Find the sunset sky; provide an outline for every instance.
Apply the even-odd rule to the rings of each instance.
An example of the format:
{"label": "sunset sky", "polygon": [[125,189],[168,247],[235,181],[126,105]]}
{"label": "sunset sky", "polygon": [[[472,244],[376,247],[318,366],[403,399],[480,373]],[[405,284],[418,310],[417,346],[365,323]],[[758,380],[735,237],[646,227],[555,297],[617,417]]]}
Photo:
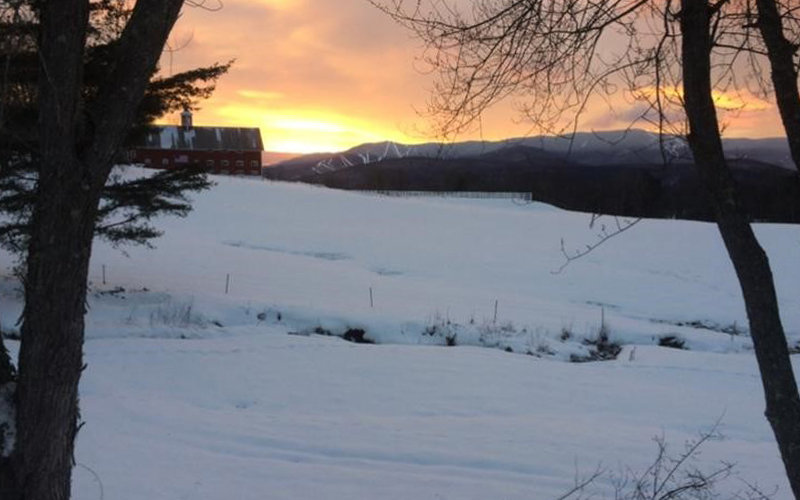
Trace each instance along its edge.
{"label": "sunset sky", "polygon": [[[366,142],[389,140],[412,142],[435,140],[425,118],[416,110],[424,110],[432,77],[420,71],[421,44],[365,0],[224,0],[223,8],[217,11],[187,8],[172,35],[171,44],[182,48],[162,61],[162,72],[166,74],[236,58],[235,66],[220,80],[214,97],[200,104],[202,109],[195,114],[195,124],[260,127],[266,150],[301,153],[342,150]],[[764,101],[755,101],[735,116],[725,117],[727,136],[759,137],[783,135],[773,105]],[[481,128],[458,139],[499,139],[531,134],[531,126],[521,121],[510,103],[503,103],[483,118]],[[626,126],[625,103],[612,114],[603,106],[594,106],[581,121],[581,130],[606,130]],[[720,104],[726,104],[729,96],[720,96]],[[175,117],[167,117],[164,121],[175,122]]]}

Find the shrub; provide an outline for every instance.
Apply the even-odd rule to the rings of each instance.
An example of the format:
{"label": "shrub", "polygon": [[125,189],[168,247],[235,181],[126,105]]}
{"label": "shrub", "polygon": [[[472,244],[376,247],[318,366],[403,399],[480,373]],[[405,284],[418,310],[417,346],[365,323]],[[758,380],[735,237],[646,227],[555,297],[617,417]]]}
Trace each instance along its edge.
{"label": "shrub", "polygon": [[[312,331],[312,333],[324,336],[335,337],[339,337],[346,341],[361,344],[374,344],[375,342],[367,337],[366,330],[359,328],[349,328],[340,334],[336,334],[318,324]],[[301,333],[295,333],[293,334],[304,335]]]}
{"label": "shrub", "polygon": [[323,328],[320,324],[313,329],[313,333],[320,335],[329,336],[333,336],[333,334],[330,330]]}
{"label": "shrub", "polygon": [[422,333],[428,336],[438,338],[447,346],[453,346],[457,345],[457,333],[460,325],[452,322],[448,319],[446,319],[437,313],[434,317],[429,320],[429,324],[425,328]]}
{"label": "shrub", "polygon": [[556,500],[575,500],[607,497],[589,490],[603,479],[607,479],[614,491],[610,497],[619,500],[708,500],[725,498],[747,500],[768,500],[772,497],[746,481],[742,481],[745,486],[743,490],[724,497],[717,491],[717,484],[734,475],[734,464],[727,462],[720,462],[717,466],[707,470],[701,470],[695,464],[702,446],[708,441],[720,438],[715,426],[710,432],[701,434],[697,439],[686,442],[681,452],[673,455],[669,453],[667,443],[663,437],[656,437],[657,453],[650,465],[640,472],[632,468],[626,468],[619,474],[609,473],[600,466],[591,474],[582,478],[576,477],[574,487]]}
{"label": "shrub", "polygon": [[160,325],[184,328],[204,326],[205,322],[204,318],[199,314],[194,311],[192,302],[179,303],[168,300],[150,313],[149,321],[151,327]]}
{"label": "shrub", "polygon": [[479,337],[478,341],[482,346],[502,348],[508,339],[514,338],[518,336],[518,332],[513,322],[509,322],[498,324],[495,322],[485,321],[478,327]]}
{"label": "shrub", "polygon": [[570,361],[575,362],[603,361],[616,359],[622,349],[620,344],[610,339],[609,331],[604,323],[599,330],[597,336],[593,338],[587,338],[583,340],[583,344],[589,347],[589,354],[585,356],[581,356],[573,354],[570,357]]}
{"label": "shrub", "polygon": [[370,339],[366,338],[366,333],[364,329],[356,328],[350,328],[343,333],[342,338],[347,341],[355,343],[366,344],[374,344],[375,342]]}
{"label": "shrub", "polygon": [[659,346],[677,349],[685,349],[685,340],[677,335],[664,335],[658,338],[658,344]]}
{"label": "shrub", "polygon": [[513,322],[509,321],[506,322],[499,325],[499,329],[501,332],[508,333],[514,333],[516,332],[516,328]]}
{"label": "shrub", "polygon": [[540,354],[541,355],[553,356],[557,353],[549,347],[546,343],[542,342],[536,346],[536,353]]}

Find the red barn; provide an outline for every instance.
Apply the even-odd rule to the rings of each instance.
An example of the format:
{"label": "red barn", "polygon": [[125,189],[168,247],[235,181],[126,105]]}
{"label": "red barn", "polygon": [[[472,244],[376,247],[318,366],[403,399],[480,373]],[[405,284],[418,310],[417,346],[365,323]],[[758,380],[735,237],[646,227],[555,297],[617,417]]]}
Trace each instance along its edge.
{"label": "red barn", "polygon": [[193,127],[191,111],[184,111],[181,115],[181,126],[155,126],[130,153],[130,161],[154,168],[166,169],[182,167],[194,167],[204,169],[212,173],[227,174],[261,175],[263,145],[259,128],[209,127]]}

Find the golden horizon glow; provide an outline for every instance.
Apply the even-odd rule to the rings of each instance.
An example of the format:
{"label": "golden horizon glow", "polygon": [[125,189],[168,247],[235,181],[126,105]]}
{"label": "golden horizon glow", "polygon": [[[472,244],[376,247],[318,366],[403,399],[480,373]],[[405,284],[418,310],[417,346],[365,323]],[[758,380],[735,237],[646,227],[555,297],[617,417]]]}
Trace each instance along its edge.
{"label": "golden horizon glow", "polygon": [[402,142],[413,140],[391,128],[381,129],[366,121],[354,117],[342,115],[332,111],[309,109],[293,109],[273,110],[235,105],[226,105],[215,110],[215,114],[226,124],[248,123],[261,128],[265,151],[298,153],[331,152],[342,151],[363,143],[390,140]]}
{"label": "golden horizon glow", "polygon": [[[771,109],[772,105],[748,91],[744,90],[731,89],[729,90],[713,90],[712,95],[716,108],[723,111],[765,111]],[[683,99],[683,89],[672,87],[663,89],[663,94],[672,99]],[[644,92],[651,97],[655,96],[655,86]]]}
{"label": "golden horizon glow", "polygon": [[[232,69],[219,80],[216,91],[195,114],[196,125],[260,127],[266,151],[296,153],[343,151],[366,142],[396,141],[410,144],[442,140],[434,135],[422,133],[432,127],[415,109],[424,108],[433,76],[416,71],[415,62],[421,54],[420,46],[406,31],[363,0],[337,0],[333,3],[307,0],[226,0],[221,11],[186,8],[173,35],[174,41],[189,40],[185,47],[161,61],[164,73],[172,73],[235,59]],[[728,137],[779,137],[785,135],[773,104],[746,92],[716,92],[714,98]],[[512,103],[505,102],[490,111],[474,131],[459,136],[456,140],[498,140],[535,134],[529,123],[521,122]],[[612,112],[601,102],[588,107],[581,119],[579,130],[594,131],[626,129],[638,106],[619,95],[612,103],[615,108]],[[177,123],[177,117],[170,116],[163,121]],[[678,98],[678,89],[671,94]]]}
{"label": "golden horizon glow", "polygon": [[[410,144],[425,142],[427,140],[409,136],[394,128],[379,129],[367,122],[330,112],[311,110],[291,110],[271,111],[258,108],[244,108],[233,105],[229,105],[214,109],[212,113],[199,112],[195,113],[194,124],[198,126],[216,126],[251,127],[260,128],[265,151],[271,152],[308,154],[315,153],[341,152],[361,144],[375,142],[392,141]],[[163,124],[179,124],[179,117],[175,115],[159,122]]]}

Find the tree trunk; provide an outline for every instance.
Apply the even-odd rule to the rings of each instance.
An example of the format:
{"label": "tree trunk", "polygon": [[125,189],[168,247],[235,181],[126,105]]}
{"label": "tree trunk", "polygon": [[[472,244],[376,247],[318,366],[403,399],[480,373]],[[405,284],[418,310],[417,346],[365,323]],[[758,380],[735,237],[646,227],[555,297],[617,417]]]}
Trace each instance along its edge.
{"label": "tree trunk", "polygon": [[85,167],[79,159],[76,143],[82,124],[83,57],[89,10],[86,0],[41,3],[39,102],[40,112],[40,170],[28,254],[21,345],[19,359],[19,383],[17,393],[17,440],[11,463],[18,497],[25,500],[62,500],[70,497],[73,454],[78,417],[78,384],[82,367],[83,322],[86,281],[93,223],[93,218],[85,219],[88,193],[85,184]]}
{"label": "tree trunk", "polygon": [[[11,445],[0,438],[0,499],[4,499],[9,498],[13,500],[19,496],[19,490],[17,481],[10,458],[7,456],[8,452],[5,448]],[[0,398],[5,398],[7,393],[12,399],[15,395],[15,385],[8,384],[16,384],[16,373],[3,339],[2,332],[0,332]]]}
{"label": "tree trunk", "polygon": [[[83,365],[82,353],[85,288],[94,218],[87,205],[91,194],[87,188],[85,164],[79,159],[76,143],[82,124],[83,57],[89,10],[86,0],[71,0],[62,2],[48,2],[41,5],[40,64],[40,155],[39,178],[28,253],[21,345],[19,359],[19,382],[17,394],[17,441],[12,462],[21,498],[25,500],[66,499],[70,496],[73,454],[78,418],[78,384]],[[71,26],[69,30],[60,30],[58,26]]]}
{"label": "tree trunk", "polygon": [[768,258],[756,239],[742,206],[734,180],[725,160],[711,88],[711,21],[713,10],[706,0],[682,0],[681,16],[683,76],[685,106],[690,127],[689,142],[699,172],[714,203],[718,227],[739,280],[743,294],[766,401],[766,416],[774,432],[795,499],[800,500],[800,398],[780,317],[778,303]]}
{"label": "tree trunk", "polygon": [[798,92],[798,75],[794,62],[794,58],[797,48],[787,40],[784,34],[782,19],[775,0],[756,0],[758,11],[758,17],[757,24],[766,46],[771,67],[771,77],[781,118],[788,138],[791,154],[796,167],[800,171],[800,92]]}
{"label": "tree trunk", "polygon": [[[49,175],[40,179],[41,191],[51,196],[40,196],[30,247],[20,357],[19,396],[17,415],[17,463],[22,474],[22,491],[24,500],[67,499],[70,495],[70,479],[73,462],[74,441],[78,427],[78,385],[83,367],[82,351],[87,278],[94,226],[94,214],[99,196],[94,190],[84,191],[85,184],[74,176]],[[86,171],[81,165],[63,159],[59,164],[76,172]]]}
{"label": "tree trunk", "polygon": [[98,204],[116,153],[126,134],[171,29],[178,16],[183,0],[138,0],[117,45],[114,62],[105,83],[88,104],[83,102],[83,61],[89,10],[89,0],[62,0],[37,3],[40,9],[39,132],[40,160],[36,202],[33,213],[28,254],[17,394],[17,442],[10,460],[0,460],[0,499],[5,500],[66,500],[70,497],[74,442],[79,427],[78,387],[83,365],[84,322],[88,271]]}

